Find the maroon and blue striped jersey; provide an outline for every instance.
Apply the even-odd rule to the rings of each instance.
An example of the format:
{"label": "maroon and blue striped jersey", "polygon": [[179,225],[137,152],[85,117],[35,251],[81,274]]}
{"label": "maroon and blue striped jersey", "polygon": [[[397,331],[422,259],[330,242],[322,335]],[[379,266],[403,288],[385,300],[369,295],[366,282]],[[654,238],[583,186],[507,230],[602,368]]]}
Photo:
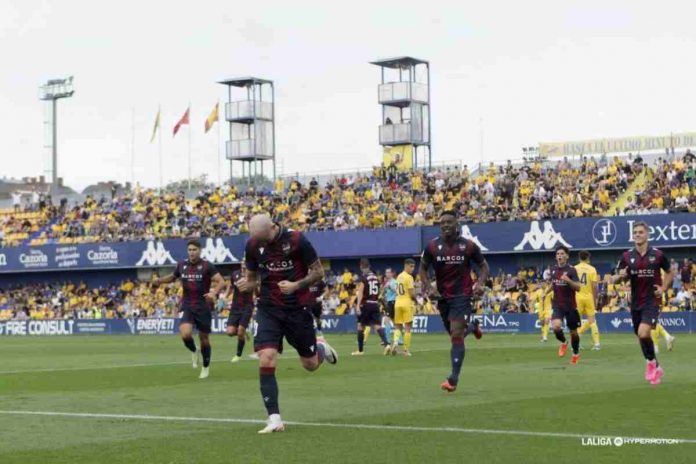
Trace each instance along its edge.
{"label": "maroon and blue striped jersey", "polygon": [[564,273],[574,282],[579,282],[579,278],[575,267],[567,264],[561,268],[557,265],[552,268],[551,273],[551,277],[553,288],[553,301],[552,305],[554,309],[567,310],[572,310],[577,309],[576,302],[576,292],[567,282],[562,279]]}
{"label": "maroon and blue striped jersey", "polygon": [[471,297],[473,293],[473,284],[471,264],[472,262],[479,266],[483,265],[485,260],[478,245],[472,241],[460,236],[453,243],[448,243],[441,237],[437,237],[429,241],[424,250],[421,259],[426,266],[433,265],[437,284],[437,288],[442,298],[447,299],[463,296]]}
{"label": "maroon and blue striped jersey", "polygon": [[212,277],[219,272],[213,264],[205,260],[200,260],[195,263],[185,260],[178,263],[173,275],[182,281],[183,293],[181,300],[182,309],[201,310],[208,310],[212,309],[212,305],[206,301],[204,296],[210,291]]}
{"label": "maroon and blue striped jersey", "polygon": [[367,303],[372,303],[377,304],[379,300],[380,290],[380,281],[378,277],[371,271],[369,273],[361,277],[361,281],[363,285],[362,289],[363,295],[362,293],[361,304],[364,305]]}
{"label": "maroon and blue striped jersey", "polygon": [[661,307],[661,299],[655,295],[655,285],[662,285],[662,276],[661,271],[670,272],[670,263],[661,250],[651,247],[649,247],[645,255],[641,256],[635,248],[629,250],[624,252],[618,267],[620,269],[626,269],[631,287],[631,310],[635,311],[647,308],[651,309]]}
{"label": "maroon and blue striped jersey", "polygon": [[301,232],[288,230],[279,225],[280,229],[278,234],[272,242],[264,243],[254,239],[249,239],[246,244],[245,253],[246,266],[248,270],[259,273],[260,287],[259,306],[270,308],[289,309],[310,305],[313,299],[308,288],[298,290],[292,294],[286,295],[281,292],[278,283],[285,280],[294,282],[302,279],[307,276],[310,265],[317,261],[318,257],[314,248]]}
{"label": "maroon and blue striped jersey", "polygon": [[253,308],[254,304],[254,291],[245,293],[241,291],[237,288],[237,283],[242,276],[240,271],[234,271],[231,276],[231,281],[233,288],[233,295],[231,305],[231,310],[247,310]]}

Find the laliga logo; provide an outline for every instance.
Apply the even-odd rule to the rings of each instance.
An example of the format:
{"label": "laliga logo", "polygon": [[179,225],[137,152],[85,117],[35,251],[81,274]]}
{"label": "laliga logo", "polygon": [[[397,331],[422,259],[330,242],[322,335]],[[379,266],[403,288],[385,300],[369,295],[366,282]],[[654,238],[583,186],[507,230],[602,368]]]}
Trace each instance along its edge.
{"label": "laliga logo", "polygon": [[616,317],[611,320],[611,322],[612,326],[616,329],[618,329],[622,322],[622,321],[620,318]]}
{"label": "laliga logo", "polygon": [[488,247],[487,249],[484,245],[482,245],[477,236],[474,236],[471,231],[467,225],[462,225],[461,229],[461,233],[462,237],[463,237],[474,242],[482,251],[488,251]]}
{"label": "laliga logo", "polygon": [[201,252],[201,257],[206,260],[213,263],[223,263],[228,260],[234,262],[238,261],[224,244],[223,240],[217,237],[214,241],[212,238],[207,238],[205,245]]}
{"label": "laliga logo", "polygon": [[592,232],[593,238],[596,243],[601,246],[607,246],[612,244],[616,240],[617,236],[617,229],[615,225],[612,220],[606,219],[601,219],[596,222],[593,227]]}
{"label": "laliga logo", "polygon": [[547,250],[552,250],[559,242],[569,248],[573,247],[565,241],[560,233],[556,232],[551,222],[549,221],[544,221],[544,229],[542,233],[539,225],[539,221],[533,221],[530,227],[530,231],[525,233],[523,239],[518,245],[513,248],[517,251],[524,249],[525,245],[529,245],[532,249],[537,250],[541,249],[542,247]]}
{"label": "laliga logo", "polygon": [[144,250],[140,260],[136,264],[136,266],[142,266],[146,264],[151,266],[156,265],[162,265],[168,262],[174,265],[175,261],[170,254],[165,248],[162,242],[158,241],[155,246],[155,241],[149,241],[147,244],[146,250]]}

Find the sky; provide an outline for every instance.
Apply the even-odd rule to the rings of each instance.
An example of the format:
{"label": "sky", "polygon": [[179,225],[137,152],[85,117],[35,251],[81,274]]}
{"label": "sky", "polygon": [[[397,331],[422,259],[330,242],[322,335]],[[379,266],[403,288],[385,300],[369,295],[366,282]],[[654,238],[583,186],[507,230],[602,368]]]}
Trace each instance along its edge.
{"label": "sky", "polygon": [[[226,90],[216,82],[227,77],[255,76],[274,80],[276,87],[278,173],[343,171],[369,167],[382,161],[377,129],[382,115],[376,97],[381,72],[368,62],[381,58],[406,55],[431,61],[432,163],[456,160],[475,166],[478,162],[521,158],[521,148],[542,142],[660,134],[696,130],[693,56],[696,49],[695,4],[691,2],[593,1],[458,2],[434,0],[428,2],[224,1],[124,1],[117,2],[0,0],[0,177],[38,176],[51,169],[43,135],[44,103],[38,99],[38,87],[48,79],[74,75],[75,95],[58,103],[58,169],[66,184],[78,189],[102,180],[133,181],[156,188],[160,181],[158,143],[149,143],[157,108],[162,106],[163,180],[186,179],[190,132],[194,177],[205,173],[212,180],[224,179],[230,168],[218,155],[223,145],[216,129],[204,135],[204,120],[216,102],[226,100]],[[191,125],[172,138],[172,127],[191,103]]]}

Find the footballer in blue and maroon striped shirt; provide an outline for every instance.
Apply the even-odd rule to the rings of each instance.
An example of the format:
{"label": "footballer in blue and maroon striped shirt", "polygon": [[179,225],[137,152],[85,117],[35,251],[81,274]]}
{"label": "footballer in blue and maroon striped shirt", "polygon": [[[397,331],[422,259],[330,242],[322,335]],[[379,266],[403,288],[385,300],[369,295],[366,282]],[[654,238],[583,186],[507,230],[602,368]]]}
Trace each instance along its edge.
{"label": "footballer in blue and maroon striped shirt", "polygon": [[211,352],[209,337],[211,330],[213,304],[225,285],[225,281],[213,264],[201,258],[201,246],[199,240],[193,239],[187,242],[187,251],[188,259],[178,262],[174,273],[161,278],[155,278],[152,282],[155,286],[172,282],[179,278],[182,282],[183,294],[181,301],[181,309],[183,314],[180,323],[180,334],[185,345],[192,353],[194,368],[198,367],[198,360],[199,354],[192,336],[194,326],[198,329],[203,366],[199,378],[203,379],[208,377]]}
{"label": "footballer in blue and maroon striped shirt", "polygon": [[237,287],[237,282],[247,273],[243,262],[241,269],[233,272],[231,276],[229,289],[232,293],[229,316],[227,321],[226,332],[230,337],[237,336],[237,348],[236,355],[232,358],[231,362],[236,363],[241,359],[246,340],[248,336],[246,331],[248,327],[252,317],[254,306],[254,292],[242,292]]}
{"label": "footballer in blue and maroon striped shirt", "polygon": [[[423,286],[433,298],[438,298],[438,309],[451,338],[451,358],[452,372],[445,382],[440,385],[442,389],[449,392],[455,392],[465,353],[464,338],[468,332],[473,332],[478,339],[482,336],[477,321],[471,317],[473,312],[472,297],[480,295],[483,289],[490,270],[478,244],[461,236],[456,212],[446,211],[440,215],[440,227],[441,235],[429,241],[422,254],[419,275]],[[433,289],[428,272],[431,264],[435,272],[437,290]],[[480,272],[476,284],[472,278],[472,264],[476,265]]]}
{"label": "footballer in blue and maroon striped shirt", "polygon": [[644,222],[640,221],[632,224],[632,234],[635,246],[631,249],[623,253],[618,266],[618,274],[610,277],[610,281],[614,283],[624,280],[629,280],[631,288],[631,313],[634,329],[640,343],[643,354],[646,360],[645,379],[654,385],[659,384],[664,373],[656,358],[654,343],[650,335],[651,330],[655,328],[658,321],[663,294],[670,288],[673,277],[669,261],[660,250],[649,246],[649,226]]}
{"label": "footballer in blue and maroon striped shirt", "polygon": [[565,245],[559,245],[555,251],[556,264],[551,270],[551,287],[553,292],[552,309],[552,327],[556,337],[561,343],[558,353],[559,357],[564,357],[567,352],[568,344],[562,327],[564,318],[571,337],[571,343],[573,354],[570,364],[576,364],[579,360],[579,350],[580,338],[577,330],[581,325],[581,319],[577,307],[575,295],[581,288],[576,268],[569,264],[570,251]]}
{"label": "footballer in blue and maroon striped shirt", "polygon": [[299,354],[302,366],[309,371],[315,371],[325,360],[333,365],[337,362],[337,354],[321,336],[317,337],[311,312],[309,308],[313,299],[309,288],[323,279],[324,275],[323,267],[313,246],[301,232],[289,230],[274,222],[264,213],[251,218],[249,225],[250,236],[246,244],[245,257],[247,276],[237,282],[237,286],[241,291],[252,292],[260,283],[260,295],[256,314],[257,330],[254,345],[260,360],[260,390],[269,416],[268,425],[258,433],[269,433],[283,431],[284,427],[280,417],[278,402],[278,390],[275,372],[279,346],[284,336]]}

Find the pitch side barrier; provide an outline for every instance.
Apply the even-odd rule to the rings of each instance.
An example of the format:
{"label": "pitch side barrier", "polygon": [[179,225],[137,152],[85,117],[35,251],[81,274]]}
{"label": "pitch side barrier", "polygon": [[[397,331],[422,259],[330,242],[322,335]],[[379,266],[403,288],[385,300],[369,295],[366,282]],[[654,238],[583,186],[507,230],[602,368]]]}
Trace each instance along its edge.
{"label": "pitch side barrier", "polygon": [[[139,318],[135,319],[65,320],[0,321],[0,336],[58,336],[81,335],[167,335],[178,334],[180,320],[172,318]],[[540,327],[538,317],[533,314],[493,314],[476,316],[480,321],[485,332],[490,333],[538,333]],[[600,332],[605,333],[627,333],[632,331],[631,313],[625,312],[596,314]],[[660,315],[660,321],[669,332],[691,333],[696,331],[696,313],[688,312],[676,312]],[[353,333],[356,329],[356,318],[352,315],[322,318],[322,328],[325,333]],[[441,318],[437,315],[421,315],[415,317],[413,324],[413,333],[445,333]],[[213,318],[212,333],[224,333],[226,318]],[[255,328],[252,324],[251,330],[255,333]]]}

